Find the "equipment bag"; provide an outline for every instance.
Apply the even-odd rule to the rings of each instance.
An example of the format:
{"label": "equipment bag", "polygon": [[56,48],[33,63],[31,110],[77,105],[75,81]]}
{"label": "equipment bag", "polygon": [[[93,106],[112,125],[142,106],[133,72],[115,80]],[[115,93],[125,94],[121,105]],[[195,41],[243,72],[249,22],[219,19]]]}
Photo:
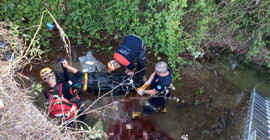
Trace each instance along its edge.
{"label": "equipment bag", "polygon": [[[114,89],[114,91],[113,95],[122,95],[126,93],[127,91],[134,90],[144,84],[143,78],[142,77],[135,74],[133,76],[129,76],[124,73],[109,73],[93,72],[89,72],[88,71],[87,76],[82,76],[74,85],[75,88],[78,89],[78,93],[80,94],[86,91],[90,93],[93,92],[98,93],[99,91],[101,92],[106,91],[104,92]],[[63,73],[57,72],[55,72],[56,80],[57,78],[57,83],[61,83],[65,81],[64,80]],[[70,74],[70,78],[74,76],[74,74]],[[131,84],[128,83],[133,83]]]}
{"label": "equipment bag", "polygon": [[63,97],[58,97],[60,98],[54,98],[50,100],[48,101],[50,102],[48,102],[50,106],[49,107],[49,113],[51,117],[56,118],[64,118],[64,120],[68,120],[74,118],[74,117],[77,113],[78,108],[76,104],[75,103],[71,103],[70,101]]}

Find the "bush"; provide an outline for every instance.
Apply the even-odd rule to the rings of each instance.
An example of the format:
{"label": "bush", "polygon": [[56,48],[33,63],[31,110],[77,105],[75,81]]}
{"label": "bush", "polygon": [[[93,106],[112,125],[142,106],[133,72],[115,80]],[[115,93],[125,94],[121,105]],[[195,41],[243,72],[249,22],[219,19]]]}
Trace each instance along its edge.
{"label": "bush", "polygon": [[[68,37],[80,44],[85,43],[91,47],[92,43],[88,41],[92,39],[98,40],[96,45],[102,49],[113,46],[109,43],[108,46],[100,46],[98,42],[105,41],[109,41],[108,35],[104,35],[104,31],[116,40],[124,35],[132,33],[141,36],[145,42],[146,46],[150,48],[157,57],[160,52],[168,56],[168,62],[176,72],[181,69],[180,65],[189,64],[180,54],[190,53],[195,59],[204,55],[204,47],[208,45],[208,40],[218,39],[229,34],[235,34],[235,39],[242,39],[245,37],[253,43],[252,47],[265,47],[269,44],[270,28],[268,14],[269,1],[263,0],[257,2],[248,0],[226,0],[222,1],[218,0],[214,1],[198,0],[191,1],[185,0],[133,0],[135,1],[125,0],[120,1],[114,0],[79,0],[81,1],[73,0],[65,1],[61,0],[51,1],[5,0],[1,5],[0,14],[3,20],[12,22],[22,28],[29,27],[39,23],[40,18],[42,11],[48,9],[54,16],[66,33]],[[48,41],[50,34],[45,23],[42,31],[39,37],[44,46],[48,46]],[[211,39],[208,34],[214,29],[219,30],[221,28],[226,28]],[[44,19],[44,23],[53,22],[48,15]],[[33,35],[35,28],[26,31],[28,34]],[[266,63],[270,57],[266,57]]]}
{"label": "bush", "polygon": [[[7,24],[0,22],[0,45],[1,49],[0,62],[1,65],[0,70],[0,100],[4,103],[0,107],[0,126],[1,124],[0,133],[0,139],[80,139],[101,138],[105,138],[106,134],[95,127],[88,127],[89,130],[77,129],[73,129],[66,127],[66,122],[57,121],[49,119],[48,113],[38,109],[34,104],[33,101],[29,95],[33,95],[34,89],[31,87],[20,86],[25,84],[23,80],[25,77],[21,75],[18,71],[30,62],[31,62],[32,58],[41,54],[35,52],[43,52],[35,45],[39,45],[34,40],[33,47],[29,47],[24,45],[24,41],[17,36],[23,36],[27,39],[27,35],[22,34],[17,31],[17,27],[12,26],[12,24]],[[38,85],[35,89],[39,89]],[[7,27],[10,29],[9,31]]]}

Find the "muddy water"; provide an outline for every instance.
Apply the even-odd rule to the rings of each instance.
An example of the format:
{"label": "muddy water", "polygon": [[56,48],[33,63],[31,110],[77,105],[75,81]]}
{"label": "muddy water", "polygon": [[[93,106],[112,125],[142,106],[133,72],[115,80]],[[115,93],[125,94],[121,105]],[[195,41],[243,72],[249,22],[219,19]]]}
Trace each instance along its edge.
{"label": "muddy water", "polygon": [[[142,119],[151,120],[151,124],[157,128],[157,131],[164,132],[170,137],[174,139],[181,139],[181,136],[187,134],[189,139],[242,139],[244,129],[246,113],[251,90],[255,87],[267,96],[270,96],[270,81],[267,79],[270,75],[259,72],[254,69],[246,67],[240,64],[233,57],[223,57],[213,62],[200,62],[194,61],[193,65],[185,66],[181,71],[181,81],[173,81],[176,88],[170,96],[181,101],[169,100],[167,106],[168,111],[165,113],[155,113],[150,116],[146,116]],[[105,109],[89,114],[86,121],[90,126],[99,120],[103,120],[105,131],[113,129],[119,122],[119,118],[124,118],[125,122],[133,122],[128,115],[132,109],[140,110],[144,100],[130,100],[128,99],[123,102],[118,103]],[[25,68],[25,74],[31,77],[31,82],[40,82],[38,74],[40,69],[46,66],[52,67],[55,70],[62,71],[58,61],[49,60],[49,62],[44,62],[34,66],[32,72]],[[77,57],[84,56],[88,50],[77,46],[73,52],[74,60],[72,65],[81,70],[81,67]],[[150,54],[148,53],[146,65],[147,77],[151,74],[154,69],[154,65],[157,60]],[[104,64],[110,59],[111,52],[100,51],[93,54],[95,57]],[[126,98],[124,97],[106,97],[94,105],[90,110],[110,103],[114,101],[119,101],[119,98]],[[98,97],[92,94],[87,94],[82,96],[86,108]],[[47,101],[41,92],[37,98],[37,106],[44,108],[44,103]],[[53,60],[61,60],[57,57]],[[36,73],[35,77],[32,73]]]}

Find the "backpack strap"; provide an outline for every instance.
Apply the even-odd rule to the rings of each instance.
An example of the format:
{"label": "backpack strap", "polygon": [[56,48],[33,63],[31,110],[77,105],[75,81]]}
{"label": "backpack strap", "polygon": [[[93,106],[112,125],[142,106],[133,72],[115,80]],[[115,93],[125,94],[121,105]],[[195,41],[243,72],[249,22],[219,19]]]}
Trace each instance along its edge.
{"label": "backpack strap", "polygon": [[74,97],[77,99],[79,99],[78,91],[75,87],[74,91],[71,87],[69,91],[72,96],[73,94],[73,98]]}
{"label": "backpack strap", "polygon": [[48,99],[53,99],[53,95],[51,93],[55,92],[54,91],[53,89],[50,89],[46,91],[46,95],[50,98]]}
{"label": "backpack strap", "polygon": [[51,101],[51,105],[62,104],[64,104],[68,106],[72,107],[72,104],[65,98],[58,98],[54,101]]}
{"label": "backpack strap", "polygon": [[62,86],[63,84],[62,83],[60,84],[56,87],[50,88],[50,89],[46,91],[46,95],[51,99],[61,97],[63,96],[62,91]]}
{"label": "backpack strap", "polygon": [[64,95],[62,93],[62,87],[63,83],[60,83],[58,86],[59,96],[60,96]]}

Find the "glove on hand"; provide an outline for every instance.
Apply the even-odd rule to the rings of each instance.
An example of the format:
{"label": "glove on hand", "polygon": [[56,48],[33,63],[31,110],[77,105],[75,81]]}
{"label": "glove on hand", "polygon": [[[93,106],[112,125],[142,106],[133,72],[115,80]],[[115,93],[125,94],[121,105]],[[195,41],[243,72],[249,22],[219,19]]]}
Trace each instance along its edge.
{"label": "glove on hand", "polygon": [[141,89],[137,88],[140,90],[137,90],[137,93],[142,96],[144,93],[143,94],[143,89]]}
{"label": "glove on hand", "polygon": [[150,81],[146,81],[148,82],[144,83],[144,85],[139,88],[144,90],[150,85]]}

